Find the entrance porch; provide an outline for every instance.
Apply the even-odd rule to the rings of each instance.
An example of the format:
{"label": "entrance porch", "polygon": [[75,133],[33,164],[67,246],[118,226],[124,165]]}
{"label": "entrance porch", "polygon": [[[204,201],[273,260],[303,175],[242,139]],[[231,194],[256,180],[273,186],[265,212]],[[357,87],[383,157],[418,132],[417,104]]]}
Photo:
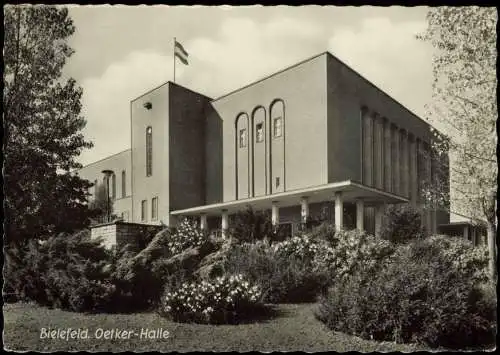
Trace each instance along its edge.
{"label": "entrance porch", "polygon": [[301,222],[305,223],[311,219],[311,207],[324,203],[334,206],[329,219],[333,219],[336,228],[340,230],[345,228],[346,207],[350,206],[355,210],[353,218],[356,229],[365,230],[366,209],[374,209],[374,234],[378,235],[382,224],[382,220],[385,209],[388,204],[407,203],[409,199],[368,186],[354,181],[348,180],[329,184],[268,195],[201,206],[180,210],[171,211],[171,216],[180,217],[199,217],[201,229],[208,229],[209,219],[220,218],[220,227],[223,237],[229,228],[229,216],[245,209],[249,206],[255,211],[271,210],[271,218],[273,224]]}

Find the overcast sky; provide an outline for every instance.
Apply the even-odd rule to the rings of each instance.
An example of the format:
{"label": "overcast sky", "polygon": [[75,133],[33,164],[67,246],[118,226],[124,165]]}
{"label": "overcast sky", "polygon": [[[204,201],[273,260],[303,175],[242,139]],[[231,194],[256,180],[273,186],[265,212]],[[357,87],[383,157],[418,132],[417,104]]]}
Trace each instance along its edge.
{"label": "overcast sky", "polygon": [[431,99],[432,69],[431,65],[432,49],[429,44],[416,40],[415,35],[425,29],[426,7],[335,7],[331,6],[277,7],[250,6],[245,7],[91,6],[72,6],[69,11],[77,30],[69,42],[76,51],[65,66],[65,75],[75,78],[84,90],[82,114],[87,118],[86,137],[94,143],[94,148],[83,153],[80,160],[84,165],[130,147],[130,129],[129,104],[131,100],[160,84],[173,79],[172,49],[174,36],[189,53],[189,66],[177,63],[177,83],[211,97],[219,96],[297,62],[325,51],[329,51],[425,120],[425,104]]}

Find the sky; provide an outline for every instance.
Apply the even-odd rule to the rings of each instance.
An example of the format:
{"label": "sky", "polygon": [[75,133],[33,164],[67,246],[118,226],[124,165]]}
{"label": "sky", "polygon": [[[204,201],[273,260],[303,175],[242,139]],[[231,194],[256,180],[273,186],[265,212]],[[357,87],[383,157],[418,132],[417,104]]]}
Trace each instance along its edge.
{"label": "sky", "polygon": [[69,59],[64,70],[64,77],[73,77],[83,89],[82,114],[88,122],[83,135],[95,145],[92,149],[83,152],[80,158],[81,164],[87,164],[123,150],[130,148],[130,124],[129,109],[130,101],[166,81],[173,80],[173,37],[177,38],[189,54],[189,66],[177,63],[176,80],[178,84],[215,98],[324,51],[330,52],[419,116],[426,119],[426,104],[430,102],[432,91],[432,46],[416,39],[415,35],[425,30],[427,9],[423,7],[355,7],[309,6],[296,7],[280,6],[211,7],[193,6],[75,6],[69,7],[76,31],[69,41],[75,52]]}

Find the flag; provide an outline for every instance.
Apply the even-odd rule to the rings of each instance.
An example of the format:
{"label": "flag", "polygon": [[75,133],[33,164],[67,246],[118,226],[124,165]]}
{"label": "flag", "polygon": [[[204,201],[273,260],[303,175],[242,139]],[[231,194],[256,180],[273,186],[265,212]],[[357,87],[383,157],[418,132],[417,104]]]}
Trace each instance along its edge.
{"label": "flag", "polygon": [[180,61],[186,65],[188,65],[188,54],[187,52],[180,43],[175,40],[174,53],[174,55],[180,59]]}

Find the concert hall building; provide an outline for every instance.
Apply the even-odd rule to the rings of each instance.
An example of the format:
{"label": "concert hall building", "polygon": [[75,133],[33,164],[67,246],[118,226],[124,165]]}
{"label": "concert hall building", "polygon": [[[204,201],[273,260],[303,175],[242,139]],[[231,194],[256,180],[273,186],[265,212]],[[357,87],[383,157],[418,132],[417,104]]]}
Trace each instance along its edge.
{"label": "concert hall building", "polygon": [[254,210],[269,210],[274,224],[290,224],[293,229],[309,218],[329,218],[338,228],[357,228],[377,233],[382,221],[384,209],[391,204],[410,204],[422,210],[423,224],[431,232],[436,232],[438,225],[449,223],[449,212],[429,208],[423,209],[422,184],[429,179],[443,179],[448,182],[449,176],[438,176],[437,162],[428,158],[432,138],[431,126],[328,52],[324,52],[217,98],[211,98],[169,81],[135,99],[130,104],[131,139],[130,149],[88,165],[77,171],[80,176],[98,184],[103,181],[102,170],[109,169],[114,172],[110,180],[110,192],[116,215],[129,223],[174,225],[183,216],[197,217],[203,228],[227,230],[230,226],[230,215],[251,206]]}

